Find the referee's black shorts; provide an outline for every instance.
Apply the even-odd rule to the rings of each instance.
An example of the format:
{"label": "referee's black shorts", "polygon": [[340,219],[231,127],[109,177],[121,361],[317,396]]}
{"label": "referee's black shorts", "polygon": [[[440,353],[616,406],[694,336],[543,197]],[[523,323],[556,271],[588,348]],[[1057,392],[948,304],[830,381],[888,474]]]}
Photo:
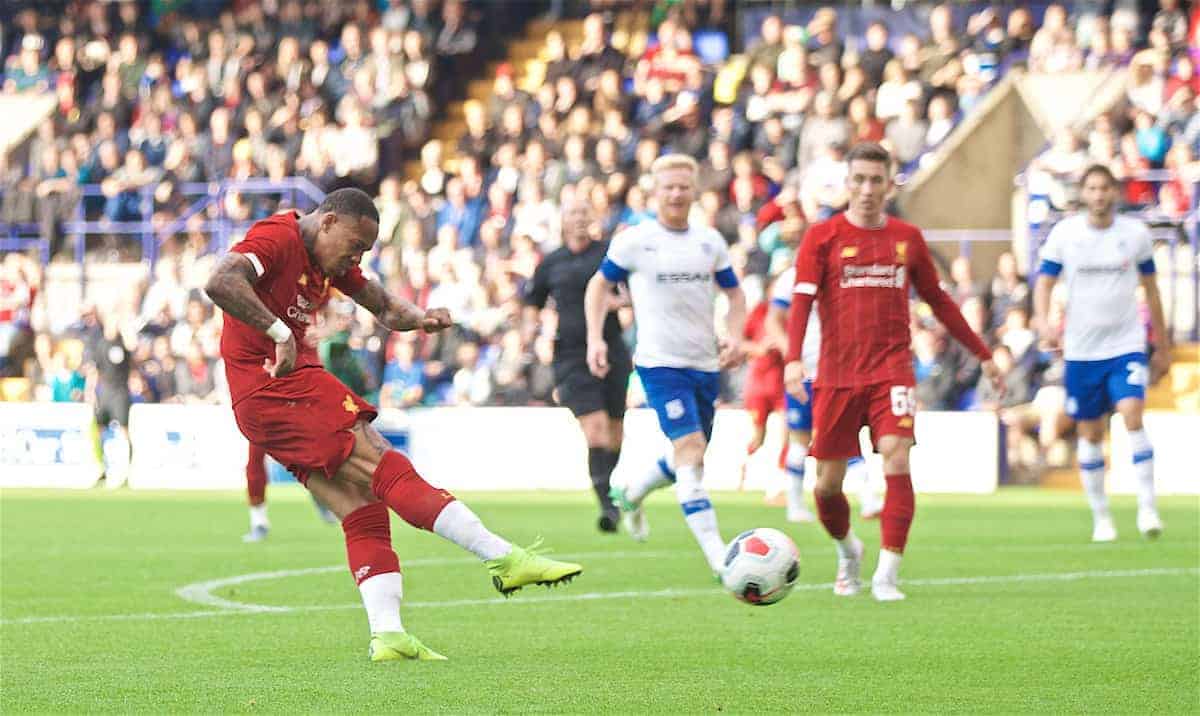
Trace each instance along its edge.
{"label": "referee's black shorts", "polygon": [[595,377],[590,371],[584,356],[574,356],[554,359],[553,366],[559,404],[571,410],[576,417],[603,410],[610,418],[623,419],[626,409],[628,381],[633,368],[630,356],[625,352],[616,353],[609,351],[610,369],[604,379]]}

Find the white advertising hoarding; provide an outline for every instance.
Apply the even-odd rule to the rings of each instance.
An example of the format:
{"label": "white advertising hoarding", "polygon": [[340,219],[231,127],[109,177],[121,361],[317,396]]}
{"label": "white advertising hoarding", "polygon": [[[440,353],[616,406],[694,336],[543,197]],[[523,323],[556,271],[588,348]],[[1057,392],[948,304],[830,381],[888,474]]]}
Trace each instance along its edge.
{"label": "white advertising hoarding", "polygon": [[80,403],[2,403],[0,407],[0,487],[35,487],[90,488],[96,484],[103,472],[93,437],[95,421],[92,406]]}

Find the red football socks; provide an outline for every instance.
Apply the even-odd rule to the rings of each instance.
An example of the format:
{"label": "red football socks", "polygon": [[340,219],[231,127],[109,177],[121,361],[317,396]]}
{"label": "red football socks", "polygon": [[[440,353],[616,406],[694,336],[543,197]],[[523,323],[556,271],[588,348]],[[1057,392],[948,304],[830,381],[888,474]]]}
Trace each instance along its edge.
{"label": "red football socks", "polygon": [[263,449],[250,443],[246,471],[248,501],[251,506],[256,506],[264,504],[267,481],[265,462],[266,453]]}
{"label": "red football socks", "polygon": [[357,584],[361,584],[366,579],[382,574],[400,571],[399,561],[391,543],[389,518],[386,506],[381,501],[363,506],[346,516],[342,522],[345,538],[349,568]]}
{"label": "red football socks", "polygon": [[910,474],[886,475],[887,488],[881,515],[881,548],[903,554],[915,509],[915,499]]}
{"label": "red football socks", "polygon": [[836,540],[843,540],[850,530],[850,508],[849,503],[844,493],[840,492],[832,496],[824,496],[814,491],[814,498],[819,518],[822,524],[830,535]]}
{"label": "red football socks", "polygon": [[373,475],[372,488],[374,494],[408,523],[421,529],[432,531],[434,523],[444,507],[455,499],[449,492],[429,485],[417,472],[408,458],[400,452],[392,450],[385,453]]}

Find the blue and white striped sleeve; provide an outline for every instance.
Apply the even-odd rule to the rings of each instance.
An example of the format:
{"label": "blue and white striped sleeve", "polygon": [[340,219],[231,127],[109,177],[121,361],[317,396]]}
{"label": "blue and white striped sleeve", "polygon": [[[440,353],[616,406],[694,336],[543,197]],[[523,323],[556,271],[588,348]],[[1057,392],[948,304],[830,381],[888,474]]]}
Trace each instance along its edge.
{"label": "blue and white striped sleeve", "polygon": [[609,282],[618,283],[626,281],[630,273],[636,269],[634,264],[635,258],[634,243],[633,239],[628,232],[621,232],[612,238],[606,255],[600,266],[600,272]]}
{"label": "blue and white striped sleeve", "polygon": [[1063,270],[1063,261],[1060,236],[1062,224],[1058,224],[1051,231],[1040,251],[1040,260],[1038,274],[1057,278]]}
{"label": "blue and white striped sleeve", "polygon": [[739,285],[738,279],[732,267],[728,246],[723,237],[717,232],[713,230],[708,239],[715,248],[714,276],[717,283],[722,289],[732,289]]}

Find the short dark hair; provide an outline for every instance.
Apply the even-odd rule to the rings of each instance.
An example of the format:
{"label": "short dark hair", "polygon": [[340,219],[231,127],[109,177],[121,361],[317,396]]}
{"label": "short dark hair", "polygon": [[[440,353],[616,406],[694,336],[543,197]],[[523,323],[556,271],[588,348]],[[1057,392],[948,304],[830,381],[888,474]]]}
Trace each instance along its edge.
{"label": "short dark hair", "polygon": [[1120,185],[1115,175],[1109,167],[1103,164],[1096,163],[1087,167],[1081,176],[1079,183],[1080,187],[1084,185],[1090,177],[1097,174],[1102,176],[1106,179],[1110,186],[1115,187]]}
{"label": "short dark hair", "polygon": [[336,214],[358,218],[365,218],[380,224],[379,212],[371,198],[366,192],[356,188],[344,188],[328,193],[318,208],[319,212],[332,212]]}
{"label": "short dark hair", "polygon": [[862,142],[854,145],[849,151],[845,157],[847,165],[857,160],[880,162],[890,167],[892,162],[890,153],[879,144],[871,142]]}

